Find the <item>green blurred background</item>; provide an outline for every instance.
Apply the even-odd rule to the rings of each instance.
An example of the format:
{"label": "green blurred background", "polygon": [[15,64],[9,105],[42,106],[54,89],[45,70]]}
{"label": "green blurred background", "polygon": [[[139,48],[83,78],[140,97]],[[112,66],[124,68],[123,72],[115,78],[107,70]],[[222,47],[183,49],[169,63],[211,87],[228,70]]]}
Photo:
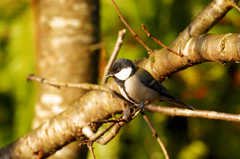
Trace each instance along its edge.
{"label": "green blurred background", "polygon": [[[0,3],[0,147],[5,146],[26,133],[30,130],[36,91],[34,83],[27,83],[26,79],[27,75],[35,72],[35,56],[36,50],[35,45],[35,21],[31,1],[27,0],[2,0]],[[196,118],[172,117],[155,113],[146,113],[154,124],[169,153],[170,158],[187,159],[204,158],[208,159],[223,158],[239,158],[240,154],[240,124],[238,123]],[[222,112],[240,114],[240,77],[239,64],[229,63],[225,66],[215,63],[209,62],[192,67],[175,74],[163,82],[171,94],[177,98],[199,109],[214,110]],[[123,15],[129,24],[146,43],[153,49],[161,49],[161,47],[150,39],[140,27],[143,22],[150,33],[161,40],[165,45],[169,45],[203,8],[207,6],[210,0],[197,0],[193,1],[189,0],[121,0],[117,0],[116,2]],[[95,144],[94,145],[97,158],[121,159],[125,158],[139,159],[154,158],[163,158],[162,152],[157,142],[153,137],[149,128],[140,115],[135,120],[123,128],[119,135],[106,146]],[[125,27],[119,19],[117,14],[110,0],[101,0],[101,39],[105,43],[105,47],[102,51],[102,59],[107,60],[114,47],[117,36],[119,30]],[[232,9],[217,25],[210,30],[210,33],[240,33],[240,14],[236,9]],[[128,30],[127,31],[123,45],[118,56],[134,60],[138,58],[148,57],[146,50],[135,40]]]}

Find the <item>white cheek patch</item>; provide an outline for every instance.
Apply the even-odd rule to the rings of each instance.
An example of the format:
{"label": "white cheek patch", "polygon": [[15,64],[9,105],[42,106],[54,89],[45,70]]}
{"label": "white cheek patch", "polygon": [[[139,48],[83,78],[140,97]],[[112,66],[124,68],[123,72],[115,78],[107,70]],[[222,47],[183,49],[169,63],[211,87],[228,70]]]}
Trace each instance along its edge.
{"label": "white cheek patch", "polygon": [[115,77],[119,78],[118,79],[123,81],[129,78],[131,74],[132,70],[132,68],[130,67],[126,67],[128,68],[124,68],[119,72],[115,74]]}

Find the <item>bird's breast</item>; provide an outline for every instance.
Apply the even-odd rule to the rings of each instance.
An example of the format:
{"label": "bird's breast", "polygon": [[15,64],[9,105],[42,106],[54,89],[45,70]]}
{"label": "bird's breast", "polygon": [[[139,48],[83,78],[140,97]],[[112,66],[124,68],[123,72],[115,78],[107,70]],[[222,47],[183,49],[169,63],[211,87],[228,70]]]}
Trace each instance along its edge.
{"label": "bird's breast", "polygon": [[[124,97],[128,100],[132,102],[134,102],[131,100],[133,100],[138,103],[139,103],[143,102],[147,100],[151,103],[152,103],[159,100],[160,98],[160,93],[155,90],[152,89],[146,86],[134,76],[133,76],[124,82],[124,89],[120,90]],[[124,90],[125,89],[125,92]]]}

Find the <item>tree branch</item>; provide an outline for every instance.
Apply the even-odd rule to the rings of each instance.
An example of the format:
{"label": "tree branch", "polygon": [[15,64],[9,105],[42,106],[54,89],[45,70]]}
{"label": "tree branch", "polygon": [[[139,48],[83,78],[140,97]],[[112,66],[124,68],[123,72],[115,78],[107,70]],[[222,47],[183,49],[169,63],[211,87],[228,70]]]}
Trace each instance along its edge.
{"label": "tree branch", "polygon": [[194,19],[181,33],[174,41],[171,45],[172,46],[179,42],[184,41],[192,37],[201,35],[207,33],[218,21],[222,19],[228,11],[234,7],[233,4],[234,3],[236,4],[240,1],[238,0],[214,0],[194,18]]}
{"label": "tree branch", "polygon": [[[92,124],[92,121],[96,121],[108,118],[112,116],[112,114],[121,113],[124,109],[127,103],[118,97],[113,98],[109,93],[101,91],[90,91],[65,111],[39,127],[33,130],[11,144],[1,149],[0,150],[0,158],[46,158],[69,143],[82,137],[83,137],[82,128],[89,125],[94,131],[102,124]],[[231,9],[230,1],[222,0],[215,0],[195,18],[195,19],[182,33],[173,43],[171,49],[176,50],[186,56],[182,58],[174,54],[170,54],[165,49],[156,51],[150,55],[149,59],[138,61],[139,66],[147,69],[157,79],[161,81],[166,77],[177,71],[202,62],[211,61],[222,63],[233,61],[240,61],[239,55],[240,51],[239,43],[240,34],[208,35],[198,36],[206,32]],[[239,122],[240,118],[239,115],[228,114],[209,111],[196,111],[173,108],[168,108],[151,105],[146,107],[147,110],[160,113],[164,113],[171,116],[178,115],[190,117],[201,117],[205,118]],[[117,85],[113,80],[104,85],[108,88],[118,92]],[[238,2],[237,0],[233,2]]]}
{"label": "tree branch", "polygon": [[177,52],[174,52],[176,51],[172,50],[166,46],[158,39],[152,36],[147,30],[144,24],[142,24],[142,27],[145,32],[146,32],[147,36],[149,36],[151,38],[157,43],[167,50],[177,55],[182,57],[184,55]]}
{"label": "tree branch", "polygon": [[43,78],[35,76],[36,75],[30,74],[32,75],[28,75],[27,80],[28,81],[33,81],[31,80],[46,84],[56,87],[60,89],[62,87],[76,88],[90,90],[98,90],[107,92],[111,94],[113,94],[113,92],[109,89],[105,88],[105,87],[94,84],[86,83],[69,83],[53,80]]}
{"label": "tree branch", "polygon": [[[49,156],[69,143],[78,139],[83,136],[82,132],[82,128],[86,126],[91,126],[92,130],[96,130],[102,124],[92,124],[92,121],[96,121],[108,118],[112,116],[112,114],[121,113],[125,108],[126,103],[121,99],[116,97],[112,97],[109,93],[101,91],[92,91],[87,93],[70,107],[50,120],[39,127],[33,130],[6,147],[0,149],[0,159],[5,158],[38,158],[41,153],[41,158],[45,158]],[[106,86],[110,88],[116,89],[113,79]]]}
{"label": "tree branch", "polygon": [[150,55],[153,51],[153,50],[149,48],[149,46],[142,41],[139,37],[134,31],[128,24],[122,15],[115,2],[113,1],[115,0],[111,0],[119,15],[120,20],[121,20],[130,31],[133,35],[139,42],[148,52]]}
{"label": "tree branch", "polygon": [[217,62],[221,64],[225,64],[225,63],[234,61],[235,62],[240,62],[240,34],[234,34],[228,33],[230,34],[207,34],[194,37],[177,44],[173,47],[171,49],[175,50],[179,50],[179,53],[183,53],[184,57],[180,57],[174,54],[170,54],[164,49],[158,50],[151,54],[149,58],[144,60],[139,60],[137,63],[139,66],[144,68],[150,72],[157,80],[162,81],[167,77],[178,71],[192,66],[204,62]]}
{"label": "tree branch", "polygon": [[88,144],[87,145],[91,153],[93,159],[95,159],[95,154],[94,153],[92,144],[94,144],[92,142],[88,142]]}
{"label": "tree branch", "polygon": [[113,51],[106,67],[105,68],[104,73],[102,79],[101,85],[105,84],[107,80],[107,78],[106,77],[110,70],[112,65],[115,60],[120,49],[123,42],[123,39],[126,32],[126,29],[121,29],[123,30],[120,30],[118,34],[118,38]]}
{"label": "tree branch", "polygon": [[197,117],[211,119],[221,120],[228,121],[236,122],[240,122],[240,115],[238,114],[231,114],[219,112],[214,111],[198,110],[193,110],[177,108],[173,108],[160,106],[152,104],[147,106],[146,105],[146,110],[151,112],[160,113],[171,116],[178,116],[193,117]]}
{"label": "tree branch", "polygon": [[153,134],[153,138],[154,136],[157,140],[160,146],[161,147],[165,157],[165,159],[169,159],[169,156],[167,151],[161,139],[157,133],[157,132],[153,126],[149,119],[143,111],[142,113],[143,117],[145,121],[146,121],[150,128]]}

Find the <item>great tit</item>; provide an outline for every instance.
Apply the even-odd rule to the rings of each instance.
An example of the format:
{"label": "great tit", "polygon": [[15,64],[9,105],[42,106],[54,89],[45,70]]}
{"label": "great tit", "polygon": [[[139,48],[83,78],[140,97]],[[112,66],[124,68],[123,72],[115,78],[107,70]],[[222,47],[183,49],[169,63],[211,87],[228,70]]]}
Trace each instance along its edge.
{"label": "great tit", "polygon": [[111,68],[110,72],[107,76],[107,78],[112,76],[117,83],[121,93],[127,100],[136,105],[140,105],[146,103],[144,102],[151,103],[158,101],[168,101],[174,104],[175,105],[187,108],[193,110],[194,108],[174,98],[161,83],[157,82],[149,72],[144,69],[135,66],[135,65],[132,61],[128,59],[120,58],[114,62]]}

